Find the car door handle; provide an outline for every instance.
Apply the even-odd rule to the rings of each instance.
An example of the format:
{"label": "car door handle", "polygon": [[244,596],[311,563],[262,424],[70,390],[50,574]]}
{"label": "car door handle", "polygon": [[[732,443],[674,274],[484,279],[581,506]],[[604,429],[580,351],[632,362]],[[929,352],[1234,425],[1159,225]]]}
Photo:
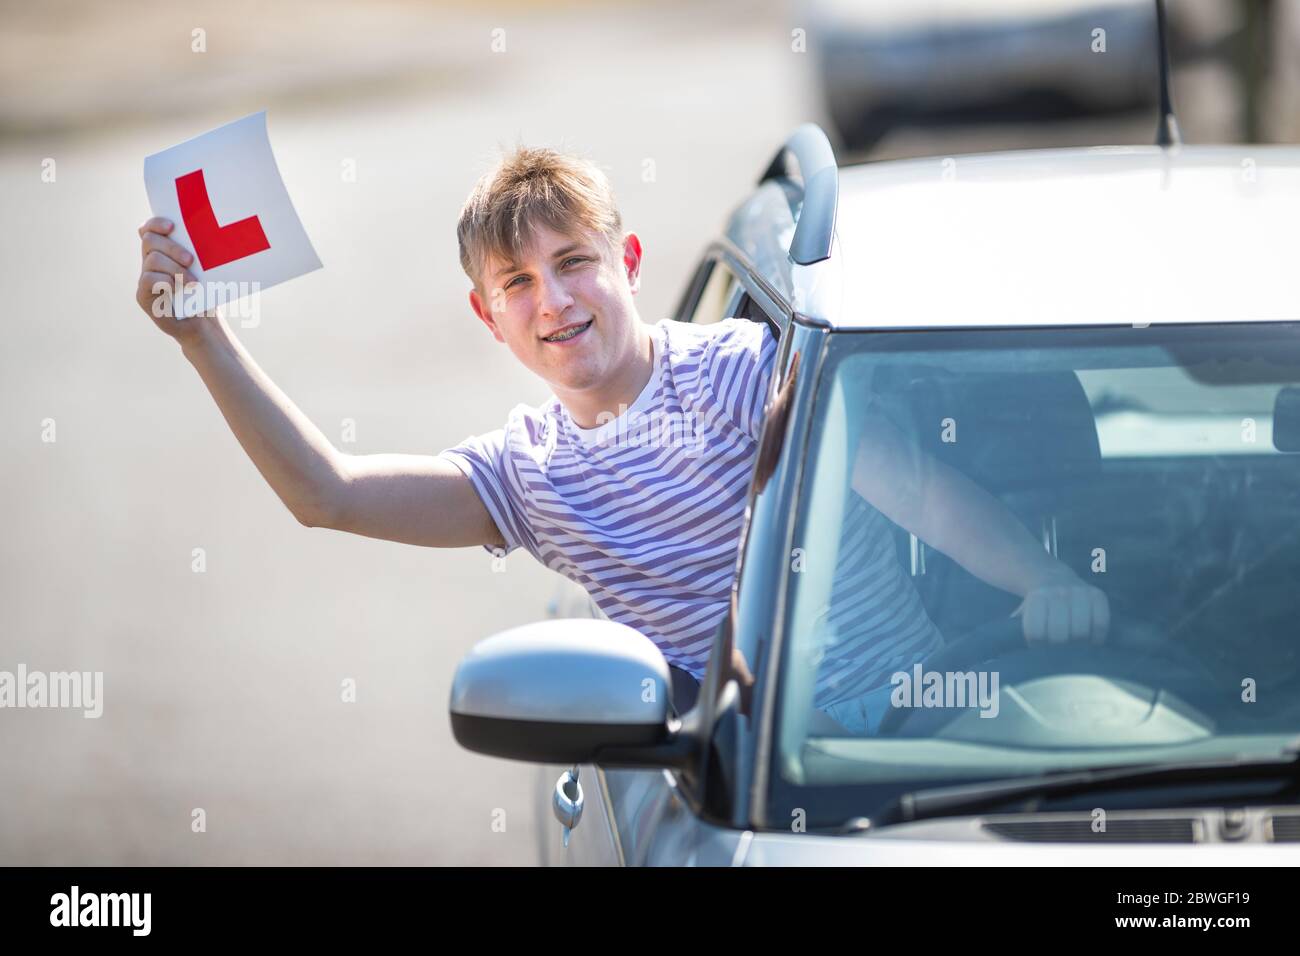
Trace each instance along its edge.
{"label": "car door handle", "polygon": [[557,781],[554,792],[552,808],[556,819],[561,823],[563,845],[567,849],[570,833],[580,822],[584,805],[584,796],[578,777],[577,766],[561,774]]}

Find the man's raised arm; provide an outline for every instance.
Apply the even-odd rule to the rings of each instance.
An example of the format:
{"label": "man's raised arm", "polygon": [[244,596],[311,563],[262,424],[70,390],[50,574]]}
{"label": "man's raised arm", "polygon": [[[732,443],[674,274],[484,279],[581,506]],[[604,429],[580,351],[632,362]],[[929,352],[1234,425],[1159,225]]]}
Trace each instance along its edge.
{"label": "man's raised arm", "polygon": [[504,549],[505,542],[469,478],[452,463],[434,456],[391,453],[356,456],[341,455],[344,482],[335,497],[334,511],[320,526],[380,539],[432,547],[457,547],[488,545]]}
{"label": "man's raised arm", "polygon": [[310,527],[326,527],[376,538],[432,547],[504,545],[500,533],[469,479],[454,464],[432,456],[389,454],[355,456],[341,453],[266,375],[220,317],[211,314],[178,321],[172,318],[166,292],[177,273],[192,281],[187,269],[193,254],[165,236],[173,228],[163,220],[153,218],[140,227],[142,266],[136,300],[160,329],[175,339],[202,379],[236,437],[261,474],[297,520]]}

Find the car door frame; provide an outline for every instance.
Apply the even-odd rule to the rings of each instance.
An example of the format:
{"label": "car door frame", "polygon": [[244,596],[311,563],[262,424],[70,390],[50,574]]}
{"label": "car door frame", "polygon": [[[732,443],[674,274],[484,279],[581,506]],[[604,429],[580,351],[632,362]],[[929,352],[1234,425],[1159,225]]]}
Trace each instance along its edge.
{"label": "car door frame", "polygon": [[[750,713],[743,719],[730,711],[711,708],[703,733],[714,758],[727,765],[721,776],[729,782],[732,791],[720,800],[678,776],[681,792],[701,820],[741,830],[767,828],[769,775],[777,701],[775,691],[781,651],[778,624],[783,618],[789,564],[785,558],[793,541],[795,508],[809,433],[813,398],[829,332],[827,322],[797,312],[787,298],[768,281],[734,243],[724,238],[710,244],[692,282],[692,291],[698,293],[714,264],[722,261],[739,280],[742,295],[736,311],[744,317],[767,322],[778,342],[773,375],[763,402],[769,403],[789,374],[795,354],[802,356],[774,470],[759,493],[751,476],[735,581],[737,613],[725,619],[737,649],[741,650],[754,677]],[[700,697],[724,698],[714,666],[722,634],[718,634]],[[765,419],[759,445],[769,440],[770,419]],[[684,296],[683,309],[691,301]]]}

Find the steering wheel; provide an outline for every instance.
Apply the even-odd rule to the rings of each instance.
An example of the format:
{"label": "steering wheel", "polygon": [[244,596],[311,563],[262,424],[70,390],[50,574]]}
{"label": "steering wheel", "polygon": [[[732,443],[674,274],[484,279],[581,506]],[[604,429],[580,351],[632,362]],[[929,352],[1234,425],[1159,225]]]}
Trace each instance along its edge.
{"label": "steering wheel", "polygon": [[[1128,616],[1112,619],[1105,642],[1101,645],[1079,640],[1056,644],[1027,645],[1020,617],[1000,618],[937,650],[921,663],[922,672],[964,672],[985,661],[1016,656],[1035,674],[1015,676],[1011,686],[1037,675],[1076,672],[1107,674],[1131,680],[1136,667],[1154,658],[1165,683],[1178,683],[1179,679],[1212,682],[1214,677],[1207,667],[1184,647],[1161,635],[1150,625]],[[876,732],[876,736],[897,736],[917,708],[889,707]],[[953,709],[952,720],[962,711]]]}

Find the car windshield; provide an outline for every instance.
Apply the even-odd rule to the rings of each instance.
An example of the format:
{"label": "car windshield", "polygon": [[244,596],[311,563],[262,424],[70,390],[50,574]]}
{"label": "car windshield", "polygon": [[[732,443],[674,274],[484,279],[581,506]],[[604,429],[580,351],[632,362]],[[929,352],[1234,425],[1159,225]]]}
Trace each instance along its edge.
{"label": "car windshield", "polygon": [[[829,826],[918,788],[1083,768],[1280,754],[1300,729],[1300,324],[1256,324],[832,333],[819,376],[800,487],[785,611],[773,781],[780,788],[815,788],[826,800],[811,822]],[[1018,591],[1038,589],[1031,609]]]}

